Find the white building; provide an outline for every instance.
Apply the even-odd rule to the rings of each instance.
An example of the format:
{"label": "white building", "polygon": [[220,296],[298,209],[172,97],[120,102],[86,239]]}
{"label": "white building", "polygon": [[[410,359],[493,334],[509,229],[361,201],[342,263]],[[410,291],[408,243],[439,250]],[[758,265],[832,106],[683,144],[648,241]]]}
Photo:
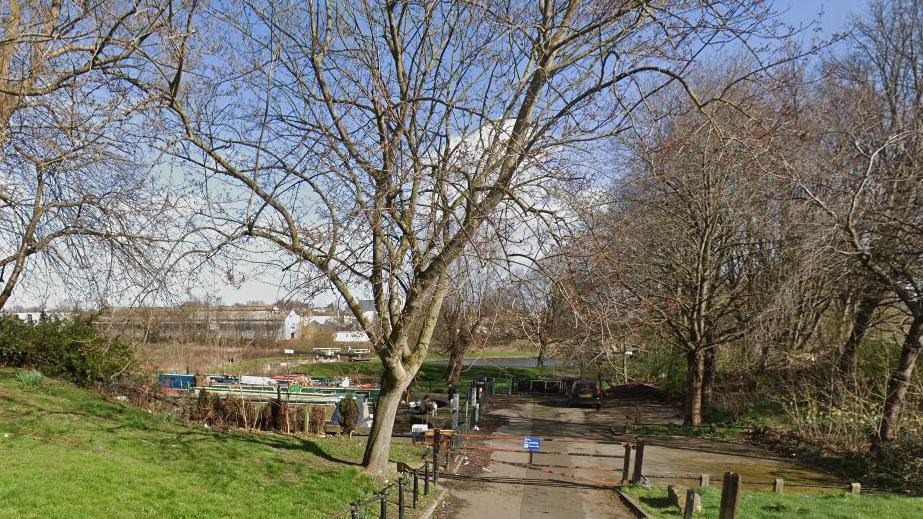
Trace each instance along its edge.
{"label": "white building", "polygon": [[295,310],[291,310],[284,319],[282,329],[281,338],[285,340],[290,340],[295,339],[302,322],[302,318]]}

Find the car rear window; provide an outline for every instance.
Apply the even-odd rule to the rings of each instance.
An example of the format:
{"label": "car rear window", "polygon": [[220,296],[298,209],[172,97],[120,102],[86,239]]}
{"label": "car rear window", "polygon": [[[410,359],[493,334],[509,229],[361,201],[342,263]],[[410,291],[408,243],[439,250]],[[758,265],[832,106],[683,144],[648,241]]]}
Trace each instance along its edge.
{"label": "car rear window", "polygon": [[581,392],[588,391],[594,391],[595,387],[595,383],[576,383],[575,386],[575,391]]}

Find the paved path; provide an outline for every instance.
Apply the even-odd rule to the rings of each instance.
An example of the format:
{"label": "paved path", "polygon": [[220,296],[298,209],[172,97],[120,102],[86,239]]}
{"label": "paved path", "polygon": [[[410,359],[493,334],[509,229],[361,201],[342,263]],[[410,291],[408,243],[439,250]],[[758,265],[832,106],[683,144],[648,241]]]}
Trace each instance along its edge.
{"label": "paved path", "polygon": [[[501,398],[494,401],[495,414],[506,417],[508,422],[494,432],[495,436],[513,436],[517,439],[488,441],[481,444],[489,448],[502,450],[493,452],[486,471],[475,481],[453,481],[452,497],[448,506],[435,515],[440,518],[629,518],[634,517],[615,496],[612,487],[621,469],[623,448],[612,440],[606,429],[588,419],[595,411],[565,407],[562,399]],[[543,441],[542,450],[562,454],[535,454],[533,467],[527,467],[528,453],[522,452],[521,441],[522,436],[555,437],[560,441]],[[603,467],[607,470],[589,470],[581,466]],[[598,454],[606,457],[583,456],[579,454]],[[591,440],[611,442],[599,445]]]}
{"label": "paved path", "polygon": [[[682,423],[677,409],[648,395],[627,392],[605,400],[602,410],[569,408],[561,396],[533,396],[495,397],[492,401],[492,413],[508,420],[493,436],[510,436],[515,438],[482,442],[491,452],[488,467],[475,481],[461,480],[451,482],[453,498],[435,516],[441,519],[488,518],[622,518],[633,517],[610,489],[620,477],[624,450],[611,429],[637,420],[645,424]],[[807,465],[796,459],[782,456],[745,443],[733,443],[687,437],[647,436],[643,472],[656,484],[679,483],[689,485],[698,473],[708,473],[716,485],[725,471],[740,472],[746,489],[768,491],[774,477],[784,478],[787,486],[804,493],[827,492],[845,484],[842,479]],[[521,450],[522,436],[552,437],[560,441],[544,441],[541,450],[560,454],[536,454],[533,467],[527,466],[528,454]],[[582,467],[605,468],[601,471]]]}

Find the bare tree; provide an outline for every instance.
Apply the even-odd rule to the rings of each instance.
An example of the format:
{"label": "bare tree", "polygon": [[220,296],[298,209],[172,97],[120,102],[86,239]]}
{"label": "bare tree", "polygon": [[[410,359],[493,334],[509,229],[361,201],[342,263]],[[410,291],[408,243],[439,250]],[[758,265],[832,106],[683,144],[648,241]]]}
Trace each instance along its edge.
{"label": "bare tree", "polygon": [[505,294],[506,319],[511,327],[516,330],[527,340],[537,346],[536,363],[538,367],[543,367],[547,358],[555,358],[576,335],[576,321],[572,303],[558,284],[563,280],[550,270],[555,266],[560,266],[556,262],[546,259],[521,275],[514,277]]}
{"label": "bare tree", "polygon": [[[133,86],[142,73],[144,56],[157,56],[169,2],[164,0],[134,0],[84,4],[57,0],[23,2],[12,0],[0,9],[0,150],[0,309],[7,303],[29,268],[57,268],[64,283],[76,279],[79,270],[101,272],[98,281],[108,283],[116,264],[127,269],[158,270],[159,266],[139,253],[165,225],[171,202],[153,187],[149,162],[156,158],[144,149],[138,123],[148,105],[145,92]],[[50,281],[44,275],[39,285]],[[31,260],[38,255],[42,263]]]}
{"label": "bare tree", "polygon": [[[838,250],[859,262],[878,284],[885,286],[900,302],[909,319],[898,364],[890,375],[881,418],[873,443],[876,449],[894,440],[923,338],[923,241],[923,170],[920,166],[923,155],[923,86],[923,3],[916,0],[885,0],[872,2],[867,15],[854,21],[851,33],[852,53],[827,61],[812,141],[812,150],[823,149],[826,160],[810,162],[807,156],[791,160],[788,168],[807,196],[828,217]],[[853,328],[859,333],[876,297],[873,292]]]}
{"label": "bare tree", "polygon": [[[448,269],[483,225],[503,230],[505,219],[542,211],[535,204],[592,142],[619,132],[648,93],[681,79],[703,49],[731,38],[750,42],[755,50],[773,35],[772,20],[760,2],[725,1],[702,3],[677,0],[656,4],[639,0],[603,2],[585,0],[489,3],[364,1],[349,3],[253,1],[205,7],[201,16],[191,16],[172,67],[164,67],[158,88],[183,137],[173,150],[204,174],[210,202],[208,209],[223,240],[242,248],[266,241],[280,251],[280,266],[307,265],[333,286],[370,336],[385,368],[381,395],[363,462],[373,473],[386,471],[392,427],[401,392],[415,375],[426,354],[447,288]],[[367,289],[376,304],[377,318],[369,319],[361,310],[357,293]]]}
{"label": "bare tree", "polygon": [[496,290],[499,283],[499,277],[489,263],[477,257],[462,257],[451,267],[448,276],[450,283],[441,311],[433,339],[440,349],[449,355],[446,381],[454,383],[459,381],[467,354],[485,346],[490,337],[492,327],[496,324],[498,303]]}
{"label": "bare tree", "polygon": [[703,395],[707,395],[706,371],[713,377],[718,349],[741,339],[753,323],[760,309],[753,302],[760,279],[768,274],[771,266],[762,261],[761,250],[774,248],[760,222],[764,220],[759,201],[763,166],[770,140],[761,122],[739,112],[738,106],[755,103],[739,97],[735,109],[724,106],[703,112],[667,101],[662,105],[666,116],[652,128],[652,136],[633,141],[634,170],[616,185],[616,195],[609,221],[609,239],[617,257],[615,275],[636,300],[635,305],[646,309],[651,323],[657,323],[665,333],[663,339],[678,349],[686,361],[685,424],[701,424]]}

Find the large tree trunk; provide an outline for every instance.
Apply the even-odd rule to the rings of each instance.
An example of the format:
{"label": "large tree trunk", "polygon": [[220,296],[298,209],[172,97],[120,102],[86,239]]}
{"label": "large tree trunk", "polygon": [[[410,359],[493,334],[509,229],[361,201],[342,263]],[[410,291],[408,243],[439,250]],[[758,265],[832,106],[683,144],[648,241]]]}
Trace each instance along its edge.
{"label": "large tree trunk", "polygon": [[923,335],[923,313],[916,312],[906,336],[897,368],[891,373],[888,383],[888,389],[878,430],[878,434],[873,443],[873,449],[878,449],[894,439],[899,425],[902,409],[921,346],[921,335]]}
{"label": "large tree trunk", "polygon": [[367,444],[363,458],[363,465],[368,472],[378,475],[386,475],[389,471],[389,462],[390,447],[395,419],[402,395],[417,373],[425,358],[441,308],[445,296],[446,286],[444,278],[439,278],[434,294],[425,313],[425,318],[416,339],[414,348],[409,356],[403,355],[406,336],[401,336],[402,331],[396,332],[396,337],[392,338],[392,347],[384,350],[388,354],[379,353],[384,369],[382,377],[382,386]]}
{"label": "large tree trunk", "polygon": [[856,356],[858,348],[865,336],[879,303],[879,298],[867,296],[860,301],[853,320],[853,325],[849,335],[845,342],[838,361],[838,369],[841,375],[846,376],[852,376],[856,370]]}
{"label": "large tree trunk", "polygon": [[454,346],[450,351],[450,355],[448,363],[448,367],[446,377],[446,381],[450,383],[456,383],[459,381],[463,366],[464,356],[464,350],[458,346]]}
{"label": "large tree trunk", "polygon": [[702,392],[704,364],[703,353],[701,349],[694,349],[686,352],[687,368],[686,391],[685,401],[684,420],[684,425],[691,426],[697,426],[701,424],[702,399]]}
{"label": "large tree trunk", "polygon": [[402,393],[410,384],[413,376],[409,376],[404,380],[399,380],[386,370],[382,383],[381,391],[378,402],[375,408],[374,417],[363,459],[363,465],[371,472],[377,474],[386,474],[388,470],[388,465],[393,428]]}
{"label": "large tree trunk", "polygon": [[717,366],[717,346],[710,346],[705,349],[704,356],[704,371],[702,387],[702,392],[701,405],[704,413],[708,413],[711,409],[713,400],[714,384],[716,376]]}

